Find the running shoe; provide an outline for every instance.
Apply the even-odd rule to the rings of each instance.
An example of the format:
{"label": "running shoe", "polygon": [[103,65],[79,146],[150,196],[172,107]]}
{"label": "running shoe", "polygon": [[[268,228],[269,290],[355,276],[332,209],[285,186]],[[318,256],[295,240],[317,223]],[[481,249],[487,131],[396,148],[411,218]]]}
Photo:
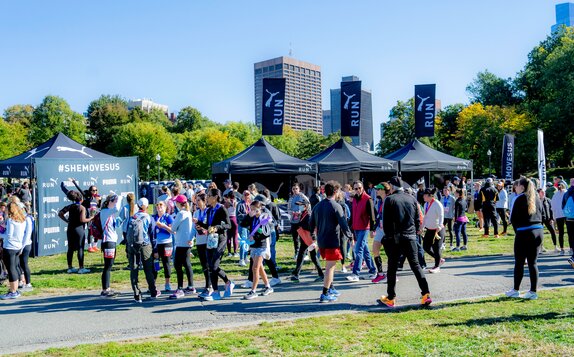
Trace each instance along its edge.
{"label": "running shoe", "polygon": [[170,284],[165,284],[164,289],[164,291],[168,293],[172,291]]}
{"label": "running shoe", "polygon": [[454,247],[450,250],[453,252],[459,252],[461,249],[458,247]]}
{"label": "running shoe", "polygon": [[555,247],[554,252],[556,253],[560,253],[561,251],[561,249],[557,247]]}
{"label": "running shoe", "polygon": [[243,288],[245,288],[250,289],[252,286],[252,282],[248,280],[244,282],[241,286]]}
{"label": "running shoe", "polygon": [[112,290],[101,291],[100,297],[105,298],[113,298],[117,296],[118,294]]}
{"label": "running shoe", "polygon": [[443,258],[440,259],[439,267],[443,265],[445,263],[445,259]]}
{"label": "running shoe", "polygon": [[490,236],[486,234],[484,234],[480,236],[482,237],[480,238],[487,238]]}
{"label": "running shoe", "polygon": [[339,291],[334,288],[330,288],[328,291],[328,295],[332,295],[336,297],[338,297],[342,294]]}
{"label": "running shoe", "polygon": [[382,305],[389,308],[393,308],[395,307],[396,299],[390,299],[386,296],[380,296],[382,297],[378,299],[377,302]]}
{"label": "running shoe", "polygon": [[344,265],[341,270],[342,273],[347,273],[348,271],[346,267]]}
{"label": "running shoe", "polygon": [[295,282],[296,283],[300,282],[299,277],[294,275],[293,274],[290,278],[291,282]]}
{"label": "running shoe", "polygon": [[68,274],[77,273],[78,271],[78,269],[76,268],[71,267],[73,268],[69,268],[67,271]]}
{"label": "running shoe", "polygon": [[242,259],[240,261],[239,259],[238,265],[243,267],[246,266],[246,262]]}
{"label": "running shoe", "polygon": [[134,301],[137,303],[142,303],[142,297],[141,293],[137,293],[135,294],[134,295]]}
{"label": "running shoe", "polygon": [[83,274],[90,273],[90,269],[84,268],[82,268],[78,270],[77,273],[79,274]]}
{"label": "running shoe", "polygon": [[432,302],[432,300],[430,296],[430,293],[426,293],[428,294],[423,295],[421,299],[421,304],[427,306],[431,304]]}
{"label": "running shoe", "polygon": [[530,300],[534,300],[538,299],[538,296],[536,292],[528,291],[521,297],[524,299]]}
{"label": "running shoe", "polygon": [[174,293],[169,296],[169,299],[178,299],[184,297],[185,295],[184,291],[180,289],[177,289]]}
{"label": "running shoe", "polygon": [[271,287],[278,285],[280,285],[282,282],[280,278],[271,278],[269,282]]}
{"label": "running shoe", "polygon": [[3,300],[16,299],[20,297],[21,295],[19,291],[14,291],[16,292],[8,292],[7,294],[1,295],[0,294],[0,299]]}
{"label": "running shoe", "polygon": [[210,295],[210,291],[208,289],[204,289],[198,296],[200,299],[206,299],[206,297]]}
{"label": "running shoe", "polygon": [[220,291],[213,291],[210,296],[213,298],[211,299],[216,301],[221,300],[221,296],[219,292]]}
{"label": "running shoe", "polygon": [[245,295],[244,296],[243,298],[246,300],[250,300],[254,299],[258,297],[257,293],[253,290],[249,290],[251,291]]}
{"label": "running shoe", "polygon": [[274,291],[275,290],[271,287],[265,287],[265,288],[261,294],[261,296],[267,296],[273,293]]}
{"label": "running shoe", "polygon": [[100,252],[101,250],[96,246],[93,247],[93,248],[95,252]]}
{"label": "running shoe", "polygon": [[510,298],[519,298],[520,296],[520,295],[519,291],[515,290],[516,289],[512,289],[506,292],[505,291],[505,295]]}
{"label": "running shoe", "polygon": [[377,274],[377,276],[373,279],[370,281],[375,284],[383,282],[383,283],[386,282],[387,278],[387,276],[383,273],[381,274]]}
{"label": "running shoe", "polygon": [[86,250],[91,253],[95,253],[96,251],[94,247],[90,247]]}
{"label": "running shoe", "polygon": [[227,298],[232,296],[233,295],[233,291],[235,287],[235,283],[234,283],[231,281],[229,281],[225,286],[224,296],[223,297]]}
{"label": "running shoe", "polygon": [[563,256],[565,255],[565,251],[563,248],[560,252],[560,255]]}
{"label": "running shoe", "polygon": [[335,301],[337,301],[337,297],[334,295],[327,295],[321,294],[320,299],[320,303],[327,303]]}
{"label": "running shoe", "polygon": [[359,276],[355,274],[352,274],[346,277],[348,281],[357,282],[361,279],[360,278]]}
{"label": "running shoe", "polygon": [[435,267],[430,269],[429,268],[429,273],[433,274],[438,273],[440,273],[440,267]]}
{"label": "running shoe", "polygon": [[155,295],[153,295],[152,294],[151,299],[155,299],[161,296],[162,294],[160,290],[157,290]]}
{"label": "running shoe", "polygon": [[315,281],[313,282],[322,282],[324,281],[324,277],[323,276],[319,276],[313,280]]}
{"label": "running shoe", "polygon": [[310,260],[310,259],[308,255],[306,255],[303,260],[305,262],[311,261]]}
{"label": "running shoe", "polygon": [[195,288],[189,286],[184,289],[183,288],[183,292],[186,296],[195,294],[197,292]]}
{"label": "running shoe", "polygon": [[238,253],[234,253],[233,256],[234,257],[236,258],[240,256],[239,255]]}
{"label": "running shoe", "polygon": [[572,257],[567,260],[570,265],[574,268],[574,257]]}
{"label": "running shoe", "polygon": [[467,246],[463,246],[459,249],[462,251],[466,251],[468,249]]}
{"label": "running shoe", "polygon": [[233,257],[233,254],[232,253],[228,253],[227,257]]}
{"label": "running shoe", "polygon": [[33,291],[33,287],[31,283],[27,284],[25,284],[22,288],[21,290],[24,292]]}
{"label": "running shoe", "polygon": [[494,236],[495,240],[496,239],[500,238],[500,236],[496,234]]}

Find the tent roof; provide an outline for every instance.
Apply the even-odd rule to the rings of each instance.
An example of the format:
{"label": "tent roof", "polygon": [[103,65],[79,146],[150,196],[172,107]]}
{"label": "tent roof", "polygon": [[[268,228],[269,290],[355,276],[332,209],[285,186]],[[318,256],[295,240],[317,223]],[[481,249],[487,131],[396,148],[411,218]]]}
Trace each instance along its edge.
{"label": "tent roof", "polygon": [[[68,159],[98,159],[113,158],[113,156],[102,153],[86,147],[73,140],[62,133],[59,133],[42,144],[34,148],[19,155],[0,161],[0,170],[3,177],[29,177],[31,163],[33,159],[43,158]],[[24,174],[27,170],[28,174]]]}
{"label": "tent roof", "polygon": [[325,150],[307,160],[317,163],[319,172],[347,172],[351,171],[372,172],[396,171],[398,164],[393,161],[373,155],[358,148],[348,143],[342,138]]}
{"label": "tent roof", "polygon": [[400,149],[384,157],[389,160],[400,161],[400,171],[469,171],[473,169],[473,164],[471,160],[461,159],[438,151],[427,146],[418,140],[415,139]]}
{"label": "tent roof", "polygon": [[311,162],[293,157],[286,154],[274,147],[262,137],[261,139],[238,154],[225,160],[213,164],[212,169],[212,174],[220,174],[224,173],[233,174],[261,174],[265,173],[272,174],[295,174],[316,173],[317,164]]}

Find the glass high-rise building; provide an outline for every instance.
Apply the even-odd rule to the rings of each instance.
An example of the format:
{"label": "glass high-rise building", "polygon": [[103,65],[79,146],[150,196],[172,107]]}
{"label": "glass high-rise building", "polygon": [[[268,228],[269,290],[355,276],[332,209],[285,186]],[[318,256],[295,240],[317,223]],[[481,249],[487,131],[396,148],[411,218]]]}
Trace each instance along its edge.
{"label": "glass high-rise building", "polygon": [[[365,149],[374,150],[373,135],[372,99],[372,96],[370,91],[363,89],[361,91],[361,118],[358,137],[351,137],[353,145]],[[324,130],[324,135],[341,130],[341,100],[340,102],[341,93],[340,89],[330,89],[330,121],[331,127]],[[342,78],[342,82],[360,81],[357,76],[347,76]]]}
{"label": "glass high-rise building", "polygon": [[285,120],[284,123],[291,126],[294,130],[310,130],[323,135],[321,92],[321,70],[320,66],[301,61],[289,57],[283,56],[260,62],[254,64],[255,94],[255,110],[256,116],[255,121],[257,126],[261,127],[262,115],[262,94],[263,78],[286,78],[285,108],[284,115]]}
{"label": "glass high-rise building", "polygon": [[555,8],[556,10],[556,24],[552,26],[551,30],[554,32],[560,29],[562,25],[568,26],[574,26],[574,3],[563,3],[561,4],[557,4]]}

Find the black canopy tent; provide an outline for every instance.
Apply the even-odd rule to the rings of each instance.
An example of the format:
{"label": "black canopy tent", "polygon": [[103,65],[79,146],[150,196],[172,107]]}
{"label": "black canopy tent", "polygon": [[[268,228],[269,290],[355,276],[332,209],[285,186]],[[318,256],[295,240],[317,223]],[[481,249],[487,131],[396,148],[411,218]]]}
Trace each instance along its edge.
{"label": "black canopy tent", "polygon": [[[226,178],[232,179],[239,182],[243,189],[248,184],[256,181],[268,187],[271,191],[278,192],[282,188],[281,192],[289,192],[289,188],[282,185],[280,187],[281,179],[288,177],[290,182],[293,176],[300,175],[309,175],[316,176],[317,172],[317,164],[309,161],[299,159],[286,154],[274,147],[262,137],[258,141],[241,152],[227,159],[212,165],[212,173],[214,181],[220,181]],[[249,177],[243,175],[250,175]]]}
{"label": "black canopy tent", "polygon": [[308,161],[317,163],[318,167],[318,171],[323,180],[332,179],[337,179],[343,183],[343,181],[352,181],[358,178],[349,179],[349,175],[369,174],[378,173],[387,173],[389,176],[396,173],[398,166],[397,162],[373,155],[350,144],[342,138],[323,151],[308,159]]}
{"label": "black canopy tent", "polygon": [[69,202],[60,188],[62,181],[68,189],[76,189],[69,179],[71,177],[77,180],[80,186],[84,189],[91,185],[96,185],[104,195],[111,191],[125,196],[128,192],[136,192],[138,178],[137,157],[116,157],[93,150],[78,143],[63,134],[59,133],[44,143],[26,152],[0,162],[1,177],[14,178],[29,178],[31,185],[33,211],[37,213],[35,235],[33,240],[34,248],[33,252],[38,255],[48,255],[62,252],[66,250],[66,230],[65,223],[57,217],[57,212]]}
{"label": "black canopy tent", "polygon": [[399,162],[399,171],[402,173],[406,172],[423,173],[428,179],[427,183],[430,183],[430,172],[470,172],[472,178],[473,170],[473,165],[472,160],[461,159],[441,152],[431,148],[416,139],[414,139],[405,146],[394,152],[385,156],[384,158]]}

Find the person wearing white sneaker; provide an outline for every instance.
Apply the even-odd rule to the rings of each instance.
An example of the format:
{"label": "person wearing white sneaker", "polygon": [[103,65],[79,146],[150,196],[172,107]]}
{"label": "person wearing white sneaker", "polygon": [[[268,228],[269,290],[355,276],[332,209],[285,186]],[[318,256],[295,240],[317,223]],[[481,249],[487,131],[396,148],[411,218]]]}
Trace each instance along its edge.
{"label": "person wearing white sneaker", "polygon": [[34,225],[34,219],[30,212],[31,210],[29,201],[25,204],[26,220],[26,226],[22,245],[23,247],[21,253],[19,257],[20,275],[21,285],[26,286],[31,286],[30,278],[31,276],[28,261],[32,246],[32,240],[31,238]]}
{"label": "person wearing white sneaker", "polygon": [[423,248],[427,254],[434,258],[435,262],[433,269],[441,266],[441,250],[440,248],[444,241],[444,208],[441,202],[435,199],[436,188],[432,189],[428,188],[424,190],[423,198],[425,202],[424,209],[423,228],[427,228],[423,238]]}
{"label": "person wearing white sneaker", "polygon": [[19,297],[18,286],[19,281],[18,266],[18,256],[22,248],[22,243],[24,239],[26,226],[25,219],[26,221],[25,215],[16,202],[9,203],[7,208],[8,216],[5,227],[3,232],[0,232],[0,238],[3,238],[3,260],[8,272],[9,291],[6,295],[2,295],[1,299],[14,299]]}
{"label": "person wearing white sneaker", "polygon": [[387,280],[383,270],[383,265],[381,255],[382,240],[384,235],[383,226],[383,207],[385,199],[390,193],[391,188],[389,184],[385,182],[377,184],[374,188],[376,189],[377,202],[375,204],[375,209],[376,221],[375,219],[376,229],[374,233],[373,248],[373,252],[374,262],[377,269],[377,274],[370,278],[374,284]]}
{"label": "person wearing white sneaker", "polygon": [[509,292],[507,292],[507,297],[513,291],[519,291],[524,272],[525,260],[528,264],[531,287],[529,293],[536,293],[539,273],[538,271],[537,262],[539,251],[543,239],[542,210],[542,204],[538,195],[536,192],[535,183],[529,179],[522,177],[514,183],[517,196],[515,200],[511,211],[510,220],[514,228],[516,233],[514,245],[515,261],[514,272],[514,288]]}
{"label": "person wearing white sneaker", "polygon": [[[187,282],[187,286],[193,288],[193,271],[190,258],[191,248],[193,244],[193,237],[191,233],[193,228],[193,219],[190,211],[189,203],[184,195],[179,195],[175,197],[175,202],[178,212],[176,217],[171,227],[162,224],[162,228],[174,234],[175,249],[174,268],[176,270],[177,286],[177,290],[183,290],[184,270],[185,272]],[[171,252],[168,253],[171,257]]]}
{"label": "person wearing white sneaker", "polygon": [[527,291],[522,297],[523,299],[530,300],[536,300],[538,297],[537,293],[532,291]]}
{"label": "person wearing white sneaker", "polygon": [[192,220],[194,224],[192,230],[192,235],[195,236],[197,253],[203,272],[205,283],[204,291],[211,289],[211,282],[208,269],[207,256],[207,230],[199,225],[198,222],[203,222],[203,224],[207,224],[207,218],[206,193],[200,193],[195,196],[196,209],[193,214],[193,218]]}
{"label": "person wearing white sneaker", "polygon": [[510,289],[509,291],[505,292],[505,295],[510,298],[519,298],[520,296],[520,295],[519,291],[514,289]]}

